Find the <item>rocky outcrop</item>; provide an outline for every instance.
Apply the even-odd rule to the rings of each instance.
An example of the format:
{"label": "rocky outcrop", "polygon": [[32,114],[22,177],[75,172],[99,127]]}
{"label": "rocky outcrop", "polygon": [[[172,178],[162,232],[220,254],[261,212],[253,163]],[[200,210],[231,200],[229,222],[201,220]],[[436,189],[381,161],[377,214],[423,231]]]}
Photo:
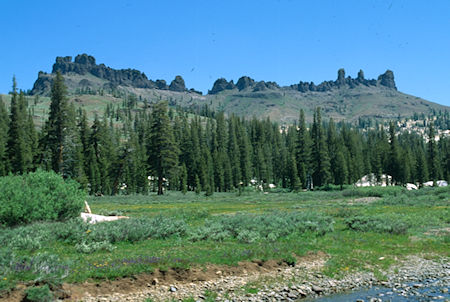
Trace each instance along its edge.
{"label": "rocky outcrop", "polygon": [[[393,72],[389,70],[378,77],[378,80],[374,79],[365,79],[363,70],[359,70],[357,77],[353,78],[349,76],[345,78],[345,70],[342,68],[338,70],[338,76],[336,81],[325,81],[317,85],[313,82],[305,82],[301,81],[297,84],[294,84],[287,87],[281,87],[284,89],[293,89],[304,93],[309,92],[325,92],[330,91],[333,89],[348,88],[352,89],[360,85],[371,86],[383,86],[392,89],[396,89]],[[233,89],[236,87],[241,91],[250,88],[255,92],[270,90],[276,90],[281,88],[276,82],[266,82],[262,81],[256,82],[251,78],[247,76],[242,76],[238,81],[236,85],[234,85],[233,81],[228,82],[225,78],[220,78],[214,82],[213,88],[207,93],[212,94],[216,94],[228,89]]]}
{"label": "rocky outcrop", "polygon": [[237,83],[236,86],[240,91],[253,86],[255,83],[255,81],[251,78],[247,76],[240,77]]}
{"label": "rocky outcrop", "polygon": [[256,82],[251,78],[247,76],[242,76],[238,81],[236,85],[234,83],[232,79],[229,83],[225,78],[220,78],[214,82],[212,89],[208,91],[208,94],[216,94],[222,91],[227,90],[231,90],[237,88],[241,91],[250,88],[254,92],[269,90],[275,90],[281,87],[275,82],[270,82],[260,81]]}
{"label": "rocky outcrop", "polygon": [[385,86],[389,88],[397,90],[394,79],[394,75],[392,71],[391,70],[387,70],[386,72],[378,77],[378,82],[379,80],[380,85]]}
{"label": "rocky outcrop", "polygon": [[51,88],[52,80],[52,76],[42,71],[39,71],[37,80],[34,82],[33,87],[31,91],[31,94],[36,95],[41,95],[50,92]]}
{"label": "rocky outcrop", "polygon": [[[53,75],[59,72],[64,75],[85,75],[90,74],[101,79],[110,82],[105,84],[104,88],[113,88],[119,85],[138,88],[143,88],[179,91],[186,91],[184,80],[179,76],[172,82],[170,88],[164,80],[158,80],[154,81],[149,79],[145,74],[135,69],[121,69],[119,70],[108,67],[103,64],[97,64],[94,57],[86,54],[79,54],[73,61],[71,56],[61,57],[57,57],[53,66],[51,74],[40,72],[32,90],[32,94],[43,94],[48,93],[51,86]],[[80,83],[80,87],[89,87],[88,82]]]}
{"label": "rocky outcrop", "polygon": [[216,94],[222,91],[227,90],[231,90],[235,88],[236,87],[233,82],[233,80],[232,79],[229,83],[225,78],[218,78],[214,83],[212,89],[208,91],[208,94]]}
{"label": "rocky outcrop", "polygon": [[340,87],[345,85],[346,83],[345,74],[345,70],[342,68],[338,70],[338,77],[336,81],[336,84]]}
{"label": "rocky outcrop", "polygon": [[186,91],[186,88],[184,80],[181,76],[177,75],[173,81],[171,83],[169,87],[169,90],[174,91],[181,92]]}
{"label": "rocky outcrop", "polygon": [[165,90],[169,89],[169,88],[165,80],[156,80],[156,83],[157,89]]}

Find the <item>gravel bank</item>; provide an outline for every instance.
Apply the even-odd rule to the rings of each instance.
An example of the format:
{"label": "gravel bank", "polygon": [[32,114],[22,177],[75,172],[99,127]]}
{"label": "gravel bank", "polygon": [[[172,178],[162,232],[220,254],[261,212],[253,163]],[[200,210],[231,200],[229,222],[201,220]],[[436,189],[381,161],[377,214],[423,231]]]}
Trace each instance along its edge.
{"label": "gravel bank", "polygon": [[[438,299],[447,299],[450,286],[450,259],[444,257],[437,260],[429,260],[416,256],[411,256],[404,261],[383,274],[387,276],[387,280],[380,281],[371,273],[364,272],[350,274],[339,280],[326,277],[319,272],[327,259],[319,259],[309,262],[299,263],[295,267],[281,268],[269,273],[259,274],[221,277],[218,270],[216,279],[207,281],[191,283],[176,283],[168,285],[160,285],[156,280],[140,291],[129,294],[114,294],[93,297],[88,295],[84,297],[82,301],[143,301],[149,297],[152,301],[163,301],[180,300],[191,297],[198,301],[206,299],[208,292],[217,293],[216,301],[294,301],[305,298],[311,298],[338,293],[351,290],[381,286],[391,289],[393,293],[399,294],[405,297],[417,297],[426,295],[420,288],[433,286],[443,293]],[[381,298],[374,297],[366,301],[382,301]]]}

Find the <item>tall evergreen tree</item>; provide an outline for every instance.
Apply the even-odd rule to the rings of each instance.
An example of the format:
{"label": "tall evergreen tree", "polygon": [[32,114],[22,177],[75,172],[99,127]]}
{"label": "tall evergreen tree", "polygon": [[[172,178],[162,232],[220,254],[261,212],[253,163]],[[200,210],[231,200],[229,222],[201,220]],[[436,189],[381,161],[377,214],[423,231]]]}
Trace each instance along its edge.
{"label": "tall evergreen tree", "polygon": [[26,125],[26,131],[28,135],[28,141],[29,149],[31,153],[31,169],[33,169],[37,168],[39,160],[39,140],[35,125],[33,119],[32,113],[30,111],[28,114]]}
{"label": "tall evergreen tree", "polygon": [[392,177],[392,179],[393,183],[394,183],[401,180],[400,161],[399,148],[395,132],[395,127],[393,122],[390,122],[389,129],[389,142],[390,146],[389,151],[389,157],[387,171]]}
{"label": "tall evergreen tree", "polygon": [[288,168],[287,174],[289,181],[289,188],[293,191],[299,191],[301,188],[301,184],[300,180],[298,176],[297,165],[294,154],[291,154],[287,159],[286,167]]}
{"label": "tall evergreen tree", "polygon": [[246,186],[248,185],[252,176],[251,155],[252,154],[250,141],[246,130],[244,126],[242,120],[238,126],[238,138],[237,136],[239,146],[240,154],[240,165],[243,185]]}
{"label": "tall evergreen tree", "polygon": [[150,130],[147,150],[148,158],[148,162],[151,172],[158,178],[158,195],[163,195],[163,179],[165,178],[169,179],[173,176],[178,163],[178,157],[179,149],[175,142],[172,129],[167,112],[167,102],[159,102],[154,105],[152,109],[152,126]]}
{"label": "tall evergreen tree", "polygon": [[86,160],[87,166],[88,168],[87,175],[89,182],[89,193],[93,195],[94,194],[100,194],[101,192],[101,177],[99,169],[98,164],[96,153],[93,145],[90,145],[90,146],[88,150],[88,156]]}
{"label": "tall evergreen tree", "polygon": [[435,133],[434,126],[432,122],[430,122],[429,125],[428,139],[427,154],[428,161],[429,175],[430,177],[434,182],[438,180],[440,176],[440,171],[439,156],[437,146],[435,139]]}
{"label": "tall evergreen tree", "polygon": [[[91,129],[90,143],[93,148],[93,157],[88,161],[89,165],[92,165],[94,160],[99,173],[88,173],[95,177],[99,176],[99,178],[94,180],[98,183],[98,190],[91,193],[112,194],[117,191],[118,183],[118,178],[120,175],[120,166],[117,165],[117,156],[115,146],[119,145],[114,140],[114,133],[112,133],[112,128],[109,128],[105,119],[101,122],[96,115]],[[90,184],[94,179],[89,178]]]}
{"label": "tall evergreen tree", "polygon": [[346,182],[347,177],[348,179],[348,171],[347,166],[344,155],[343,147],[342,145],[337,147],[335,159],[334,178],[334,182],[335,184],[340,186],[341,190],[343,189],[343,186]]}
{"label": "tall evergreen tree", "polygon": [[58,72],[54,78],[51,90],[51,100],[49,116],[43,130],[44,135],[41,140],[40,144],[43,151],[42,163],[46,168],[51,169],[58,173],[60,173],[65,177],[77,178],[83,182],[85,172],[83,166],[83,148],[79,139],[79,134],[76,125],[75,107],[68,105],[67,96],[67,89],[65,85],[63,76]]}
{"label": "tall evergreen tree", "polygon": [[419,186],[422,186],[424,182],[428,181],[429,174],[428,173],[428,165],[426,159],[425,154],[422,148],[418,148],[418,150],[416,154],[416,179],[419,183]]}
{"label": "tall evergreen tree", "polygon": [[[331,181],[338,185],[337,180],[339,178],[338,173],[342,172],[338,170],[343,167],[338,167],[337,162],[338,148],[338,144],[337,135],[336,131],[335,124],[332,118],[330,118],[328,126],[327,137],[327,141],[328,149],[330,157],[331,175]],[[343,156],[342,152],[341,155]]]}
{"label": "tall evergreen tree", "polygon": [[331,176],[328,150],[325,139],[325,135],[322,127],[321,112],[320,108],[317,108],[314,114],[314,120],[312,128],[312,138],[313,142],[312,149],[312,163],[311,163],[313,172],[312,176],[313,176],[314,185],[319,187],[328,184]]}
{"label": "tall evergreen tree", "polygon": [[300,110],[299,126],[296,151],[296,155],[297,169],[299,174],[299,178],[302,185],[306,190],[307,186],[308,176],[311,176],[311,170],[310,166],[311,160],[311,149],[310,151],[311,145],[310,136],[307,129],[305,117],[303,109]]}
{"label": "tall evergreen tree", "polygon": [[181,173],[180,190],[184,195],[187,193],[187,170],[185,165],[184,163],[182,164]]}
{"label": "tall evergreen tree", "polygon": [[236,189],[241,181],[241,178],[240,153],[236,135],[236,117],[232,116],[229,120],[228,127],[229,125],[228,132],[228,153],[231,167],[232,179],[232,184]]}
{"label": "tall evergreen tree", "polygon": [[8,131],[9,119],[5,103],[4,103],[2,98],[0,95],[0,176],[4,176],[7,175],[8,171],[7,158],[8,160],[7,151]]}
{"label": "tall evergreen tree", "polygon": [[9,171],[16,173],[24,173],[30,170],[32,166],[32,161],[33,157],[31,147],[29,143],[29,137],[27,131],[27,113],[25,97],[23,91],[18,95],[16,81],[13,77],[13,88],[11,94],[10,121],[8,134],[7,151],[8,155]]}

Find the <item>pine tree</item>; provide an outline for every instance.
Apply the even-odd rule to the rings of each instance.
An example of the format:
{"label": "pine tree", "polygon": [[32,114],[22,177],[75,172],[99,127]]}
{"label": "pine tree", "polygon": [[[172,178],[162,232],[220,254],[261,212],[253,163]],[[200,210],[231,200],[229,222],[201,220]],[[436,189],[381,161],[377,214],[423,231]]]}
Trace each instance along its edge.
{"label": "pine tree", "polygon": [[28,135],[28,142],[29,148],[31,155],[31,164],[30,168],[33,170],[38,167],[39,155],[39,143],[38,134],[35,127],[32,114],[33,113],[29,112],[26,124],[26,131]]}
{"label": "pine tree", "polygon": [[246,129],[241,121],[238,126],[238,141],[240,153],[240,164],[242,179],[243,186],[247,186],[249,183],[252,176],[251,154],[252,154],[250,141]]}
{"label": "pine tree", "polygon": [[213,163],[214,179],[214,187],[220,192],[225,191],[225,182],[223,164],[223,151],[219,149],[217,130],[217,128],[214,124],[212,127],[211,142],[211,150]]}
{"label": "pine tree", "polygon": [[428,153],[427,154],[428,160],[427,158],[428,163],[429,173],[430,178],[435,182],[439,179],[440,175],[439,155],[435,139],[435,133],[434,126],[432,122],[430,122],[429,125],[429,130],[428,137],[429,137],[427,149]]}
{"label": "pine tree", "polygon": [[231,167],[232,181],[232,186],[236,188],[238,187],[241,180],[240,154],[239,146],[238,145],[236,135],[236,127],[235,123],[236,117],[232,116],[229,120],[228,125],[229,126],[228,133],[228,151],[229,159]]}
{"label": "pine tree", "polygon": [[195,175],[195,192],[197,195],[200,194],[201,190],[202,190],[200,180],[198,176],[199,175]]}
{"label": "pine tree", "polygon": [[350,181],[353,183],[360,179],[363,174],[364,168],[364,164],[362,152],[362,146],[363,142],[361,141],[361,137],[356,130],[350,129],[345,137],[346,139],[346,144],[349,155],[349,161],[347,166],[348,168]]}
{"label": "pine tree", "polygon": [[307,189],[308,175],[311,175],[311,170],[310,166],[311,158],[311,153],[310,149],[311,147],[310,136],[307,129],[306,124],[305,117],[303,109],[300,109],[299,127],[296,145],[296,156],[297,168],[299,175],[300,182],[302,183],[304,189]]}
{"label": "pine tree", "polygon": [[8,131],[9,119],[6,107],[1,96],[0,97],[0,176],[4,176],[7,175],[8,171],[7,159],[7,151]]}
{"label": "pine tree", "polygon": [[428,181],[428,167],[426,159],[425,154],[422,148],[418,148],[418,150],[416,154],[416,174],[415,179],[416,177],[417,182],[419,182],[419,186],[422,186],[424,182]]}
{"label": "pine tree", "polygon": [[319,187],[328,184],[331,176],[328,149],[326,144],[325,137],[322,126],[321,115],[320,108],[317,108],[314,114],[314,120],[312,128],[312,137],[313,141],[312,150],[312,163],[311,163],[313,172],[312,177],[313,177],[314,185]]}
{"label": "pine tree", "polygon": [[40,142],[43,153],[42,160],[44,167],[51,169],[58,173],[60,173],[65,177],[69,177],[76,178],[83,182],[85,181],[85,171],[83,165],[83,147],[81,144],[76,124],[75,107],[68,105],[67,98],[67,89],[64,83],[64,79],[58,71],[54,79],[51,90],[51,100],[49,116],[43,130],[44,135]]}
{"label": "pine tree", "polygon": [[77,126],[75,108],[73,104],[72,104],[67,107],[67,112],[66,116],[67,120],[65,126],[62,144],[62,153],[61,174],[65,177],[69,177],[78,180],[84,188],[87,184],[87,179],[85,173],[84,165],[83,146],[81,143]]}
{"label": "pine tree", "polygon": [[16,173],[24,173],[30,170],[32,166],[32,157],[31,148],[29,144],[29,137],[27,131],[27,115],[25,95],[22,91],[19,95],[17,92],[17,86],[15,78],[13,78],[13,85],[10,112],[10,122],[8,132],[7,152],[8,154],[9,171]]}
{"label": "pine tree", "polygon": [[83,110],[79,112],[78,125],[79,136],[81,145],[82,146],[84,162],[84,166],[86,174],[88,174],[88,172],[87,172],[89,168],[87,165],[87,159],[90,147],[90,131],[89,126],[87,120],[86,111]]}
{"label": "pine tree", "polygon": [[[111,194],[117,192],[118,182],[118,177],[121,171],[117,171],[117,158],[115,146],[119,145],[114,140],[114,134],[112,129],[107,126],[106,120],[100,121],[96,115],[91,130],[90,143],[94,150],[94,158],[99,174],[99,192],[102,194]],[[90,166],[92,164],[92,160],[88,162]]]}
{"label": "pine tree", "polygon": [[187,192],[187,170],[185,164],[183,163],[181,170],[181,177],[180,190],[183,194],[184,196]]}
{"label": "pine tree", "polygon": [[348,179],[348,171],[347,166],[344,155],[343,147],[342,146],[337,148],[336,152],[335,161],[335,170],[334,168],[335,173],[334,178],[334,182],[335,184],[340,186],[341,190],[343,189],[343,186],[346,182],[347,177]]}
{"label": "pine tree", "polygon": [[172,129],[167,112],[167,102],[159,102],[154,105],[152,109],[152,124],[149,135],[150,135],[147,146],[148,162],[151,172],[158,178],[158,195],[163,195],[163,179],[165,178],[169,179],[173,176],[178,165],[178,157],[179,149],[175,142]]}
{"label": "pine tree", "polygon": [[[328,149],[330,157],[331,175],[331,182],[338,184],[337,181],[338,175],[340,172],[337,164],[338,148],[337,134],[336,131],[335,124],[332,118],[330,118],[328,128],[327,137],[327,141]],[[344,156],[343,155],[341,151],[341,156]]]}
{"label": "pine tree", "polygon": [[389,151],[389,157],[387,171],[392,177],[392,182],[395,183],[395,182],[400,180],[401,173],[400,170],[400,161],[399,148],[397,140],[395,133],[395,127],[393,122],[390,122],[389,129],[389,137],[390,143],[389,141],[390,146]]}
{"label": "pine tree", "polygon": [[287,176],[288,174],[289,182],[289,187],[292,191],[296,192],[300,190],[301,188],[301,184],[300,180],[298,176],[297,165],[294,154],[291,154],[288,158],[286,165],[288,169]]}
{"label": "pine tree", "polygon": [[442,138],[442,141],[444,142],[445,140],[445,144],[443,143],[443,170],[444,170],[443,173],[444,179],[446,179],[449,183],[450,181],[450,138],[446,137],[448,138]]}
{"label": "pine tree", "polygon": [[101,192],[101,178],[94,146],[90,145],[92,146],[89,147],[87,160],[86,160],[88,168],[87,176],[89,181],[89,185],[90,189],[89,192],[91,195],[98,194]]}

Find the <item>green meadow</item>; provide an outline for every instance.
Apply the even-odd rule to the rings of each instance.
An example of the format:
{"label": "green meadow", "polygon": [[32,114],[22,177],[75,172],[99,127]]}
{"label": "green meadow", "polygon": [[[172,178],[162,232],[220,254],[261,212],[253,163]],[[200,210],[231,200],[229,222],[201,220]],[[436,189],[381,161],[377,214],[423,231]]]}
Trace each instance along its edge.
{"label": "green meadow", "polygon": [[215,193],[212,197],[188,192],[185,196],[180,192],[168,192],[164,195],[134,195],[89,197],[88,202],[93,213],[108,215],[124,215],[130,218],[91,225],[77,219],[61,222],[43,222],[9,228],[0,228],[0,289],[5,292],[24,282],[27,286],[47,284],[52,288],[56,288],[63,282],[70,283],[113,279],[173,268],[188,269],[192,267],[206,267],[210,264],[237,266],[240,261],[265,260],[274,259],[294,266],[298,257],[309,253],[322,252],[329,256],[323,271],[326,275],[338,277],[349,272],[363,270],[378,271],[386,268],[407,255],[419,254],[425,257],[450,256],[450,188],[426,188],[416,191],[407,191],[400,187],[376,188],[348,188],[340,191],[322,191],[291,193],[274,191],[265,193],[248,190],[231,193]]}

